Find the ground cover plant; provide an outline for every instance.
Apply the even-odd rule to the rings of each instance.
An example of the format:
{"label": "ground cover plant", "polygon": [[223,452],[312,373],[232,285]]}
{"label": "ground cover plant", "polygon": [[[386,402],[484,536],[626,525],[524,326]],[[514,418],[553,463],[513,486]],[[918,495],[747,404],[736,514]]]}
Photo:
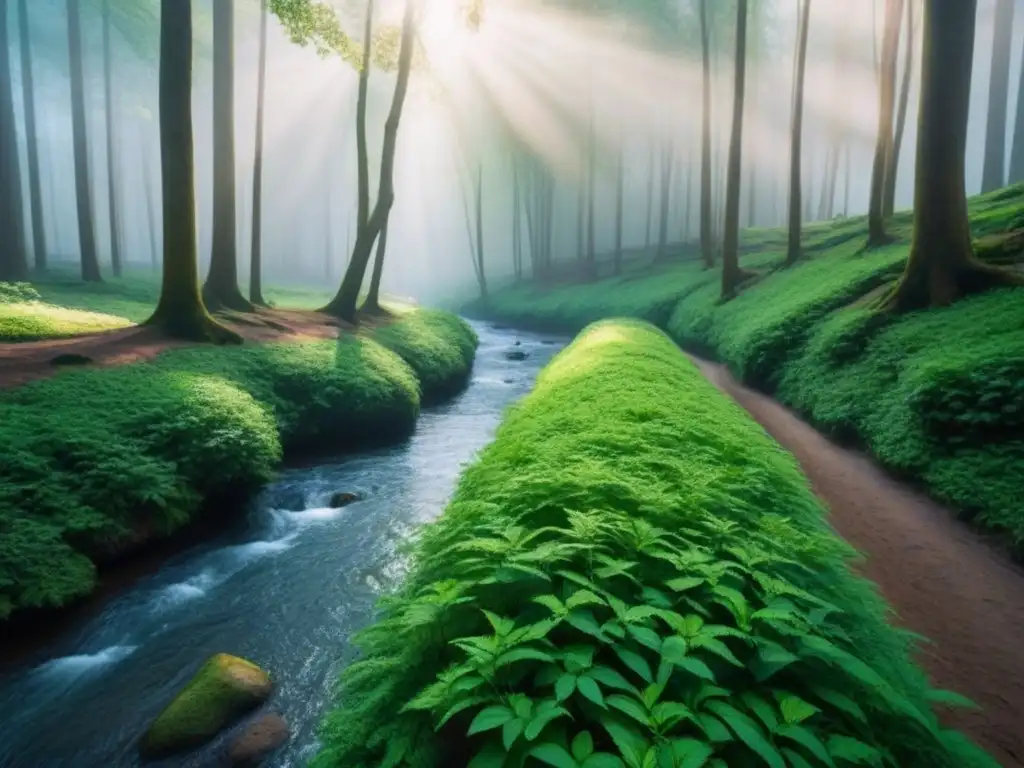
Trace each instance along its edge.
{"label": "ground cover plant", "polygon": [[[955,507],[964,516],[1005,537],[1018,554],[1024,553],[1024,513],[1019,504],[1024,474],[1024,431],[1020,427],[1024,373],[1024,300],[1021,289],[1006,289],[961,301],[949,307],[895,315],[874,310],[870,302],[898,277],[908,256],[910,215],[902,212],[891,220],[892,245],[865,251],[866,221],[863,217],[811,224],[804,229],[804,258],[793,267],[783,268],[785,232],[761,229],[745,231],[743,266],[761,273],[730,302],[719,301],[719,273],[692,262],[632,272],[594,282],[544,287],[526,284],[494,292],[480,312],[505,322],[575,331],[601,317],[624,315],[646,319],[664,328],[681,346],[723,361],[743,381],[770,392],[832,434],[869,449],[887,468],[923,485],[933,496]],[[975,197],[969,203],[978,258],[1001,265],[1024,264],[1024,184]]]}
{"label": "ground cover plant", "polygon": [[593,768],[675,766],[969,766],[996,765],[963,737],[938,726],[930,704],[962,701],[954,694],[930,690],[921,671],[908,660],[912,639],[886,622],[886,607],[872,586],[847,568],[853,552],[824,522],[824,512],[795,463],[742,410],[708,384],[666,335],[644,322],[604,321],[588,328],[540,374],[534,391],[509,411],[493,442],[464,474],[448,510],[413,543],[411,574],[399,594],[384,601],[379,621],[358,638],[363,655],[345,674],[339,707],[326,718],[317,766],[543,766]]}
{"label": "ground cover plant", "polygon": [[410,433],[422,402],[466,381],[475,350],[475,334],[460,318],[442,312],[409,310],[388,325],[331,340],[253,344],[230,348],[194,347],[167,351],[152,362],[67,372],[0,393],[0,571],[0,620],[19,609],[59,606],[89,592],[95,584],[95,563],[183,525],[200,514],[222,514],[233,505],[202,505],[204,499],[242,496],[270,478],[285,450],[344,446]]}

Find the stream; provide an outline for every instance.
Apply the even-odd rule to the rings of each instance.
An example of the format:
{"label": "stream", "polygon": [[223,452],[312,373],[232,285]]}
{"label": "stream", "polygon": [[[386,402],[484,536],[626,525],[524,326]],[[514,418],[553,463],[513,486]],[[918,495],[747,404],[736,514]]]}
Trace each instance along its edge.
{"label": "stream", "polygon": [[[277,683],[268,708],[281,714],[291,727],[291,740],[264,764],[277,767],[305,765],[316,750],[316,729],[331,697],[339,671],[353,658],[352,635],[371,621],[376,600],[401,582],[403,567],[400,547],[417,525],[435,518],[446,505],[462,468],[490,440],[505,408],[530,390],[536,374],[565,341],[477,324],[480,346],[468,390],[445,405],[424,410],[414,436],[406,443],[387,449],[327,459],[314,466],[286,470],[253,501],[243,530],[185,551],[109,600],[100,610],[0,677],[0,766],[15,768],[114,768],[137,765],[136,742],[149,723],[210,655],[221,652],[243,656],[263,666]],[[196,768],[217,765],[218,741],[201,751],[158,764]],[[355,491],[364,498],[340,510],[325,506],[332,492]],[[505,355],[519,340],[527,359],[511,362]]]}

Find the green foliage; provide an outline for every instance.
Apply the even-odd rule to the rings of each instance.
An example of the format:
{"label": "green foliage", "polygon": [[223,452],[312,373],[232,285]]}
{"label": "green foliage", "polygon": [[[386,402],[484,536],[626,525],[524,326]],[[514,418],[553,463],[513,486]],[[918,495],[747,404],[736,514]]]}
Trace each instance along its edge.
{"label": "green foliage", "polygon": [[180,526],[200,514],[218,514],[217,505],[202,507],[202,500],[247,493],[271,477],[284,449],[345,446],[409,433],[419,412],[421,388],[425,398],[464,380],[476,347],[472,332],[455,316],[413,310],[402,315],[389,327],[331,341],[255,344],[229,348],[198,347],[168,351],[152,362],[101,369],[70,371],[0,394],[0,584],[0,619],[19,608],[58,606],[90,591],[95,583],[93,561]]}
{"label": "green foliage", "polygon": [[[573,330],[606,316],[631,316],[655,322],[686,348],[723,360],[744,381],[772,392],[835,436],[865,445],[885,466],[924,485],[932,495],[951,504],[984,527],[1006,535],[1018,552],[1024,552],[1024,518],[1019,501],[1024,490],[1024,303],[1020,289],[1005,290],[968,299],[949,307],[895,317],[872,311],[864,297],[898,277],[905,263],[912,220],[908,211],[895,215],[890,228],[900,239],[889,247],[864,252],[866,221],[863,217],[810,224],[803,233],[804,259],[792,268],[781,268],[786,234],[780,230],[753,229],[743,233],[744,266],[762,274],[734,300],[721,303],[717,274],[689,262],[661,268],[635,267],[623,276],[586,284],[540,288],[526,285],[492,293],[485,312],[504,321]],[[1024,184],[972,198],[969,207],[980,258],[1006,264],[1024,260],[1017,234],[1024,223]]]}
{"label": "green foliage", "polygon": [[935,768],[995,765],[978,750],[937,725],[924,675],[909,661],[910,640],[886,622],[886,608],[870,585],[847,569],[852,551],[833,534],[797,466],[737,406],[716,391],[663,333],[633,320],[592,325],[543,371],[532,394],[511,409],[493,442],[464,474],[450,507],[417,539],[409,581],[398,595],[383,602],[380,620],[358,638],[364,655],[345,674],[340,708],[328,715],[316,767],[551,766],[558,768],[653,768],[657,766],[802,766],[897,765]]}

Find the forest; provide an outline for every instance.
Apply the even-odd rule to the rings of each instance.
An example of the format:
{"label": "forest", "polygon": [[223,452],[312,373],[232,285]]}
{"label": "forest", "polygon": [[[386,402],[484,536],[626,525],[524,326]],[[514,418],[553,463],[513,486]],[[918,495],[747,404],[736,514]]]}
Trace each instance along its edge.
{"label": "forest", "polygon": [[0,712],[0,767],[309,766],[316,768],[979,768],[1024,766],[1024,87],[1024,0],[0,0]]}

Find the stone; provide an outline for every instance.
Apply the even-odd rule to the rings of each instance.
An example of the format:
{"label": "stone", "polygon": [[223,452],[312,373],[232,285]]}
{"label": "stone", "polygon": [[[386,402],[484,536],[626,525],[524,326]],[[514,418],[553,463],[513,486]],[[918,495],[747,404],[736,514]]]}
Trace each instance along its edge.
{"label": "stone", "polygon": [[139,750],[142,757],[149,759],[162,757],[195,748],[207,742],[245,713],[257,707],[269,697],[273,686],[268,674],[254,663],[236,656],[221,653],[211,657],[153,722],[140,741]]}
{"label": "stone", "polygon": [[249,768],[259,765],[262,759],[286,742],[290,735],[287,723],[281,716],[275,713],[268,713],[256,719],[231,741],[227,750],[227,764],[237,768]]}
{"label": "stone", "polygon": [[524,360],[528,357],[528,353],[524,351],[516,349],[506,351],[505,356],[507,360],[514,361],[520,361]]}
{"label": "stone", "polygon": [[339,508],[344,507],[354,502],[359,501],[362,497],[357,493],[344,491],[342,492],[336,492],[330,497],[329,504],[330,508]]}

